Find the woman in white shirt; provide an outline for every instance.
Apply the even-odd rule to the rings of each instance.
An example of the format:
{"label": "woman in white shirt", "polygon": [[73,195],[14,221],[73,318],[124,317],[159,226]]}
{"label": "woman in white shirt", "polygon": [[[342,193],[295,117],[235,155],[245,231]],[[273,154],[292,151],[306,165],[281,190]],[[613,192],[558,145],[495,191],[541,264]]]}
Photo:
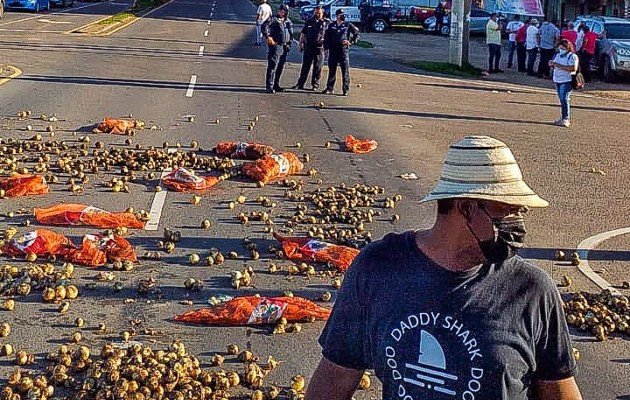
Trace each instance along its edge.
{"label": "woman in white shirt", "polygon": [[549,66],[553,68],[553,81],[556,87],[561,106],[561,118],[553,123],[558,126],[570,127],[570,94],[573,89],[572,84],[572,79],[578,70],[579,60],[572,43],[566,39],[562,39],[557,47],[559,51],[553,59],[549,62]]}

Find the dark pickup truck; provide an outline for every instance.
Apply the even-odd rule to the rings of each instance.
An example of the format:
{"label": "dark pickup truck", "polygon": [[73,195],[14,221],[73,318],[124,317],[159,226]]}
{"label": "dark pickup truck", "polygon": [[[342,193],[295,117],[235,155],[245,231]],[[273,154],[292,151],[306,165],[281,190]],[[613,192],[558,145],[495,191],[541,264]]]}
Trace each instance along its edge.
{"label": "dark pickup truck", "polygon": [[[381,33],[391,26],[391,24],[401,18],[402,14],[400,9],[391,5],[388,0],[370,0],[372,11],[370,19],[371,31]],[[361,24],[361,17],[359,7],[362,0],[329,0],[329,1],[317,3],[323,6],[326,17],[333,18],[337,9],[343,9],[346,15],[346,20],[357,25]],[[314,5],[302,6],[300,10],[300,15],[303,20],[307,20],[313,16],[313,12],[316,6]]]}

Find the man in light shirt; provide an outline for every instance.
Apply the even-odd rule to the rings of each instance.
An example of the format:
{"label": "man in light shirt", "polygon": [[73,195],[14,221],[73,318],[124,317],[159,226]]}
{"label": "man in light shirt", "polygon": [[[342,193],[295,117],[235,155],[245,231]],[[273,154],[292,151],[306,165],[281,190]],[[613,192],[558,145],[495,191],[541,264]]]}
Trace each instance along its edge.
{"label": "man in light shirt", "polygon": [[508,51],[507,68],[512,68],[514,55],[516,48],[516,35],[520,28],[523,27],[524,23],[520,21],[520,15],[515,15],[512,21],[507,24],[506,31],[509,35],[508,40]]}
{"label": "man in light shirt", "polygon": [[540,39],[538,33],[538,27],[539,23],[537,19],[533,18],[530,22],[528,29],[527,27],[526,39],[527,61],[527,76],[536,76],[534,72],[534,66],[538,55],[538,51]]}
{"label": "man in light shirt", "polygon": [[501,56],[501,29],[497,21],[498,17],[496,13],[492,13],[486,27],[486,41],[489,51],[489,62],[488,67],[490,73],[501,73],[504,71],[498,68]]}
{"label": "man in light shirt", "polygon": [[261,39],[262,35],[261,28],[263,23],[272,16],[272,10],[268,3],[267,5],[267,0],[261,0],[259,6],[257,10],[256,21],[256,25],[255,40],[254,45],[261,46]]}
{"label": "man in light shirt", "polygon": [[538,69],[538,78],[550,78],[550,73],[549,62],[553,57],[555,53],[555,47],[559,40],[560,36],[560,30],[555,24],[549,21],[544,21],[538,32],[539,37],[540,59]]}

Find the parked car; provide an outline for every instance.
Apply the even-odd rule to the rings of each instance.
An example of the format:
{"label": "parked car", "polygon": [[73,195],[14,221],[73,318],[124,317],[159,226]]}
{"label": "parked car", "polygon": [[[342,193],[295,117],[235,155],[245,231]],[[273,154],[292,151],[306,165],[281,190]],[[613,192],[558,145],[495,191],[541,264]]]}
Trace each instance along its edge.
{"label": "parked car", "polygon": [[66,7],[70,6],[70,7],[74,5],[75,1],[76,0],[49,0],[52,7],[53,6],[57,6],[65,8]]}
{"label": "parked car", "polygon": [[315,5],[317,2],[317,0],[285,0],[283,3],[292,8],[295,7],[301,7],[311,5]]}
{"label": "parked car", "polygon": [[49,0],[6,0],[5,9],[9,10],[12,9],[30,10],[35,12],[39,12],[42,10],[50,10],[50,4]]}
{"label": "parked car", "polygon": [[[372,15],[370,19],[371,31],[380,33],[384,31],[388,28],[402,16],[400,9],[391,5],[388,0],[370,0],[372,7]],[[337,9],[344,9],[347,21],[357,24],[361,22],[359,7],[361,0],[330,0],[324,3],[320,3],[323,7],[327,17],[334,16]],[[305,6],[300,9],[300,16],[304,21],[312,17],[316,5]]]}
{"label": "parked car", "polygon": [[577,16],[575,25],[576,27],[583,22],[588,26],[591,31],[599,35],[602,35],[596,44],[595,55],[592,60],[592,68],[597,70],[605,82],[614,82],[618,74],[630,74],[630,20],[609,17],[587,16]]}
{"label": "parked car", "polygon": [[[470,14],[469,27],[469,33],[472,35],[485,35],[486,31],[486,26],[490,18],[491,12],[479,9],[472,9]],[[435,31],[435,16],[427,18],[423,24],[424,29],[430,32]],[[446,35],[450,35],[450,13],[445,16],[444,23],[441,34]],[[500,16],[498,21],[501,26],[505,27],[507,22],[506,17]]]}

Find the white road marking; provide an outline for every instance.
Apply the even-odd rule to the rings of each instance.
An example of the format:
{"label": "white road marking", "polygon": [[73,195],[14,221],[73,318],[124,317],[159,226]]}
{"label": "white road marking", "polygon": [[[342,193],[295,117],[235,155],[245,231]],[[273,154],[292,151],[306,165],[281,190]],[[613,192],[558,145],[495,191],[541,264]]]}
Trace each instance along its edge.
{"label": "white road marking", "polygon": [[199,53],[198,54],[200,57],[204,55],[203,54],[205,48],[202,44],[199,49]]}
{"label": "white road marking", "polygon": [[209,33],[209,31],[207,30],[205,30],[204,35],[204,37],[207,37]]}
{"label": "white road marking", "polygon": [[[154,197],[149,214],[150,219],[145,225],[145,231],[156,231],[158,227],[161,217],[163,208],[168,190],[164,189],[161,191],[155,193]],[[160,185],[161,183],[162,179],[173,170],[169,168],[164,170],[161,174],[160,179]],[[169,154],[178,151],[174,148],[170,148],[167,150]]]}
{"label": "white road marking", "polygon": [[211,20],[208,20],[207,23],[207,25],[211,25]]}
{"label": "white road marking", "polygon": [[185,96],[188,97],[192,97],[193,95],[194,87],[196,83],[197,79],[197,76],[195,75],[191,75],[190,83]]}
{"label": "white road marking", "polygon": [[608,289],[614,294],[618,294],[618,291],[608,282],[599,275],[593,271],[588,262],[588,252],[607,239],[624,234],[630,234],[630,227],[628,227],[602,233],[588,238],[579,243],[577,247],[578,254],[583,258],[577,268],[588,278],[603,290],[604,289]]}
{"label": "white road marking", "polygon": [[[73,8],[48,14],[49,15],[57,15],[69,13],[78,10],[99,5],[100,3],[96,2],[98,3],[95,3]],[[34,17],[29,17],[17,20],[4,23],[0,24],[0,26],[5,26],[16,23],[23,22],[39,18],[39,16],[32,16]]]}
{"label": "white road marking", "polygon": [[65,21],[55,21],[47,19],[38,19],[37,22],[47,23],[54,24],[70,24],[73,22]]}

